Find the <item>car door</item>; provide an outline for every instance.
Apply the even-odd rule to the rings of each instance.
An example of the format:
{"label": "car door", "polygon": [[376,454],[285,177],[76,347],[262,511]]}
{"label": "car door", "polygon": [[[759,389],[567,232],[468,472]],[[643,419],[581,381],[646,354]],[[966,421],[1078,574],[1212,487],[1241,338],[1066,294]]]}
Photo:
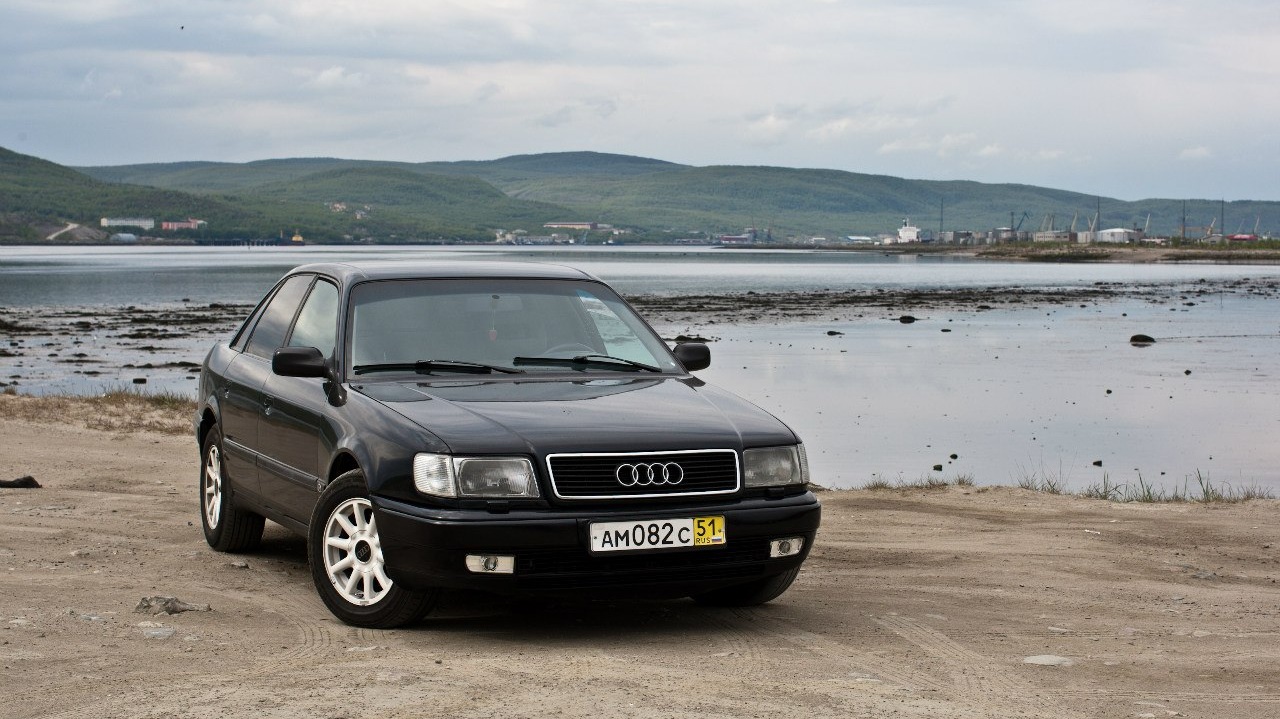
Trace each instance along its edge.
{"label": "car door", "polygon": [[[265,501],[291,518],[304,523],[308,521],[318,488],[322,465],[333,443],[333,432],[327,432],[326,413],[330,408],[324,379],[272,375],[263,386],[264,409],[259,426],[259,477]],[[320,278],[313,285],[295,320],[283,346],[316,347],[332,361],[335,352],[338,321],[338,288],[330,282]]]}
{"label": "car door", "polygon": [[280,285],[265,304],[250,330],[238,356],[233,359],[221,377],[221,385],[215,389],[220,396],[220,419],[224,440],[227,468],[234,483],[241,489],[261,497],[260,468],[261,445],[259,427],[265,404],[263,388],[271,374],[271,354],[283,341],[304,295],[313,280],[312,275],[293,276]]}

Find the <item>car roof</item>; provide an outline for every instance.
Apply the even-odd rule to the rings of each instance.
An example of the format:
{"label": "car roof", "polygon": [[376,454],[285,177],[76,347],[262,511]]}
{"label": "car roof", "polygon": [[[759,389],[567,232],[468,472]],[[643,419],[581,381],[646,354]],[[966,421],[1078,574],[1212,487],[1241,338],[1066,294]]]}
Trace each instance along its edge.
{"label": "car roof", "polygon": [[566,279],[600,281],[593,276],[573,267],[533,262],[489,261],[401,261],[381,260],[375,261],[336,262],[306,264],[293,269],[287,274],[314,273],[326,275],[338,280],[344,285],[369,280],[408,279],[464,279],[468,278],[487,279]]}

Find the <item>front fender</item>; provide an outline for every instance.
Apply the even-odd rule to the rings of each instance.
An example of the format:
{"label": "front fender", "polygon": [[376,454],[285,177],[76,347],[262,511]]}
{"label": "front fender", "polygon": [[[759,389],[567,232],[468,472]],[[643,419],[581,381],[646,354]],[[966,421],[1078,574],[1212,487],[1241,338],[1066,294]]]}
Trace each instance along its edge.
{"label": "front fender", "polygon": [[448,452],[448,446],[437,436],[376,400],[355,391],[348,391],[346,402],[339,411],[330,415],[332,423],[323,440],[326,445],[328,475],[321,480],[326,483],[343,472],[359,467],[363,470],[370,493],[410,501],[422,501],[413,486],[412,464],[414,455],[421,452]]}

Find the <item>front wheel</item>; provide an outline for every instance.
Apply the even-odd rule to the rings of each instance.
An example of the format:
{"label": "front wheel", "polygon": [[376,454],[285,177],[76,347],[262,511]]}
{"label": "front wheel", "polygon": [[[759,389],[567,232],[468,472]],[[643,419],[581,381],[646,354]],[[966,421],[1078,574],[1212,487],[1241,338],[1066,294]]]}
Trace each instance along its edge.
{"label": "front wheel", "polygon": [[321,495],[313,511],[308,529],[308,557],[313,580],[322,599],[331,612],[344,622],[355,626],[386,629],[412,623],[426,614],[435,603],[438,591],[413,591],[397,584],[387,576],[376,521],[362,472],[354,470],[342,475],[328,486]]}
{"label": "front wheel", "polygon": [[200,504],[203,530],[207,543],[215,550],[226,552],[241,552],[255,549],[260,543],[264,528],[264,520],[262,516],[237,506],[233,501],[233,488],[229,482],[223,459],[223,446],[221,434],[216,426],[208,431],[202,450]]}
{"label": "front wheel", "polygon": [[769,602],[784,593],[791,585],[798,575],[800,568],[798,566],[788,571],[744,584],[736,585],[715,590],[694,596],[693,599],[700,604],[711,606],[736,607],[753,606]]}

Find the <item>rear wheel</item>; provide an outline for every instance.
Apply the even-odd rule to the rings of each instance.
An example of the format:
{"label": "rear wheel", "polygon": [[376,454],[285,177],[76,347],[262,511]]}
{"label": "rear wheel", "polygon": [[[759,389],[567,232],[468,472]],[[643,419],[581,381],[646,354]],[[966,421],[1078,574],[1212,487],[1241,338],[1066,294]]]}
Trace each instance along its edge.
{"label": "rear wheel", "polygon": [[752,606],[766,603],[778,597],[788,589],[797,577],[800,569],[798,566],[782,573],[747,583],[723,588],[697,595],[692,598],[702,605],[731,607]]}
{"label": "rear wheel", "polygon": [[387,576],[376,521],[362,472],[355,470],[342,475],[327,487],[314,508],[308,530],[308,555],[313,580],[322,599],[334,615],[349,625],[374,628],[392,628],[417,621],[429,611],[437,599],[438,591],[415,591],[397,584]]}
{"label": "rear wheel", "polygon": [[242,552],[256,548],[260,543],[264,527],[264,520],[262,516],[237,506],[233,502],[233,489],[228,480],[223,459],[222,437],[217,427],[209,429],[202,449],[200,502],[203,532],[207,542],[215,550],[227,552]]}

